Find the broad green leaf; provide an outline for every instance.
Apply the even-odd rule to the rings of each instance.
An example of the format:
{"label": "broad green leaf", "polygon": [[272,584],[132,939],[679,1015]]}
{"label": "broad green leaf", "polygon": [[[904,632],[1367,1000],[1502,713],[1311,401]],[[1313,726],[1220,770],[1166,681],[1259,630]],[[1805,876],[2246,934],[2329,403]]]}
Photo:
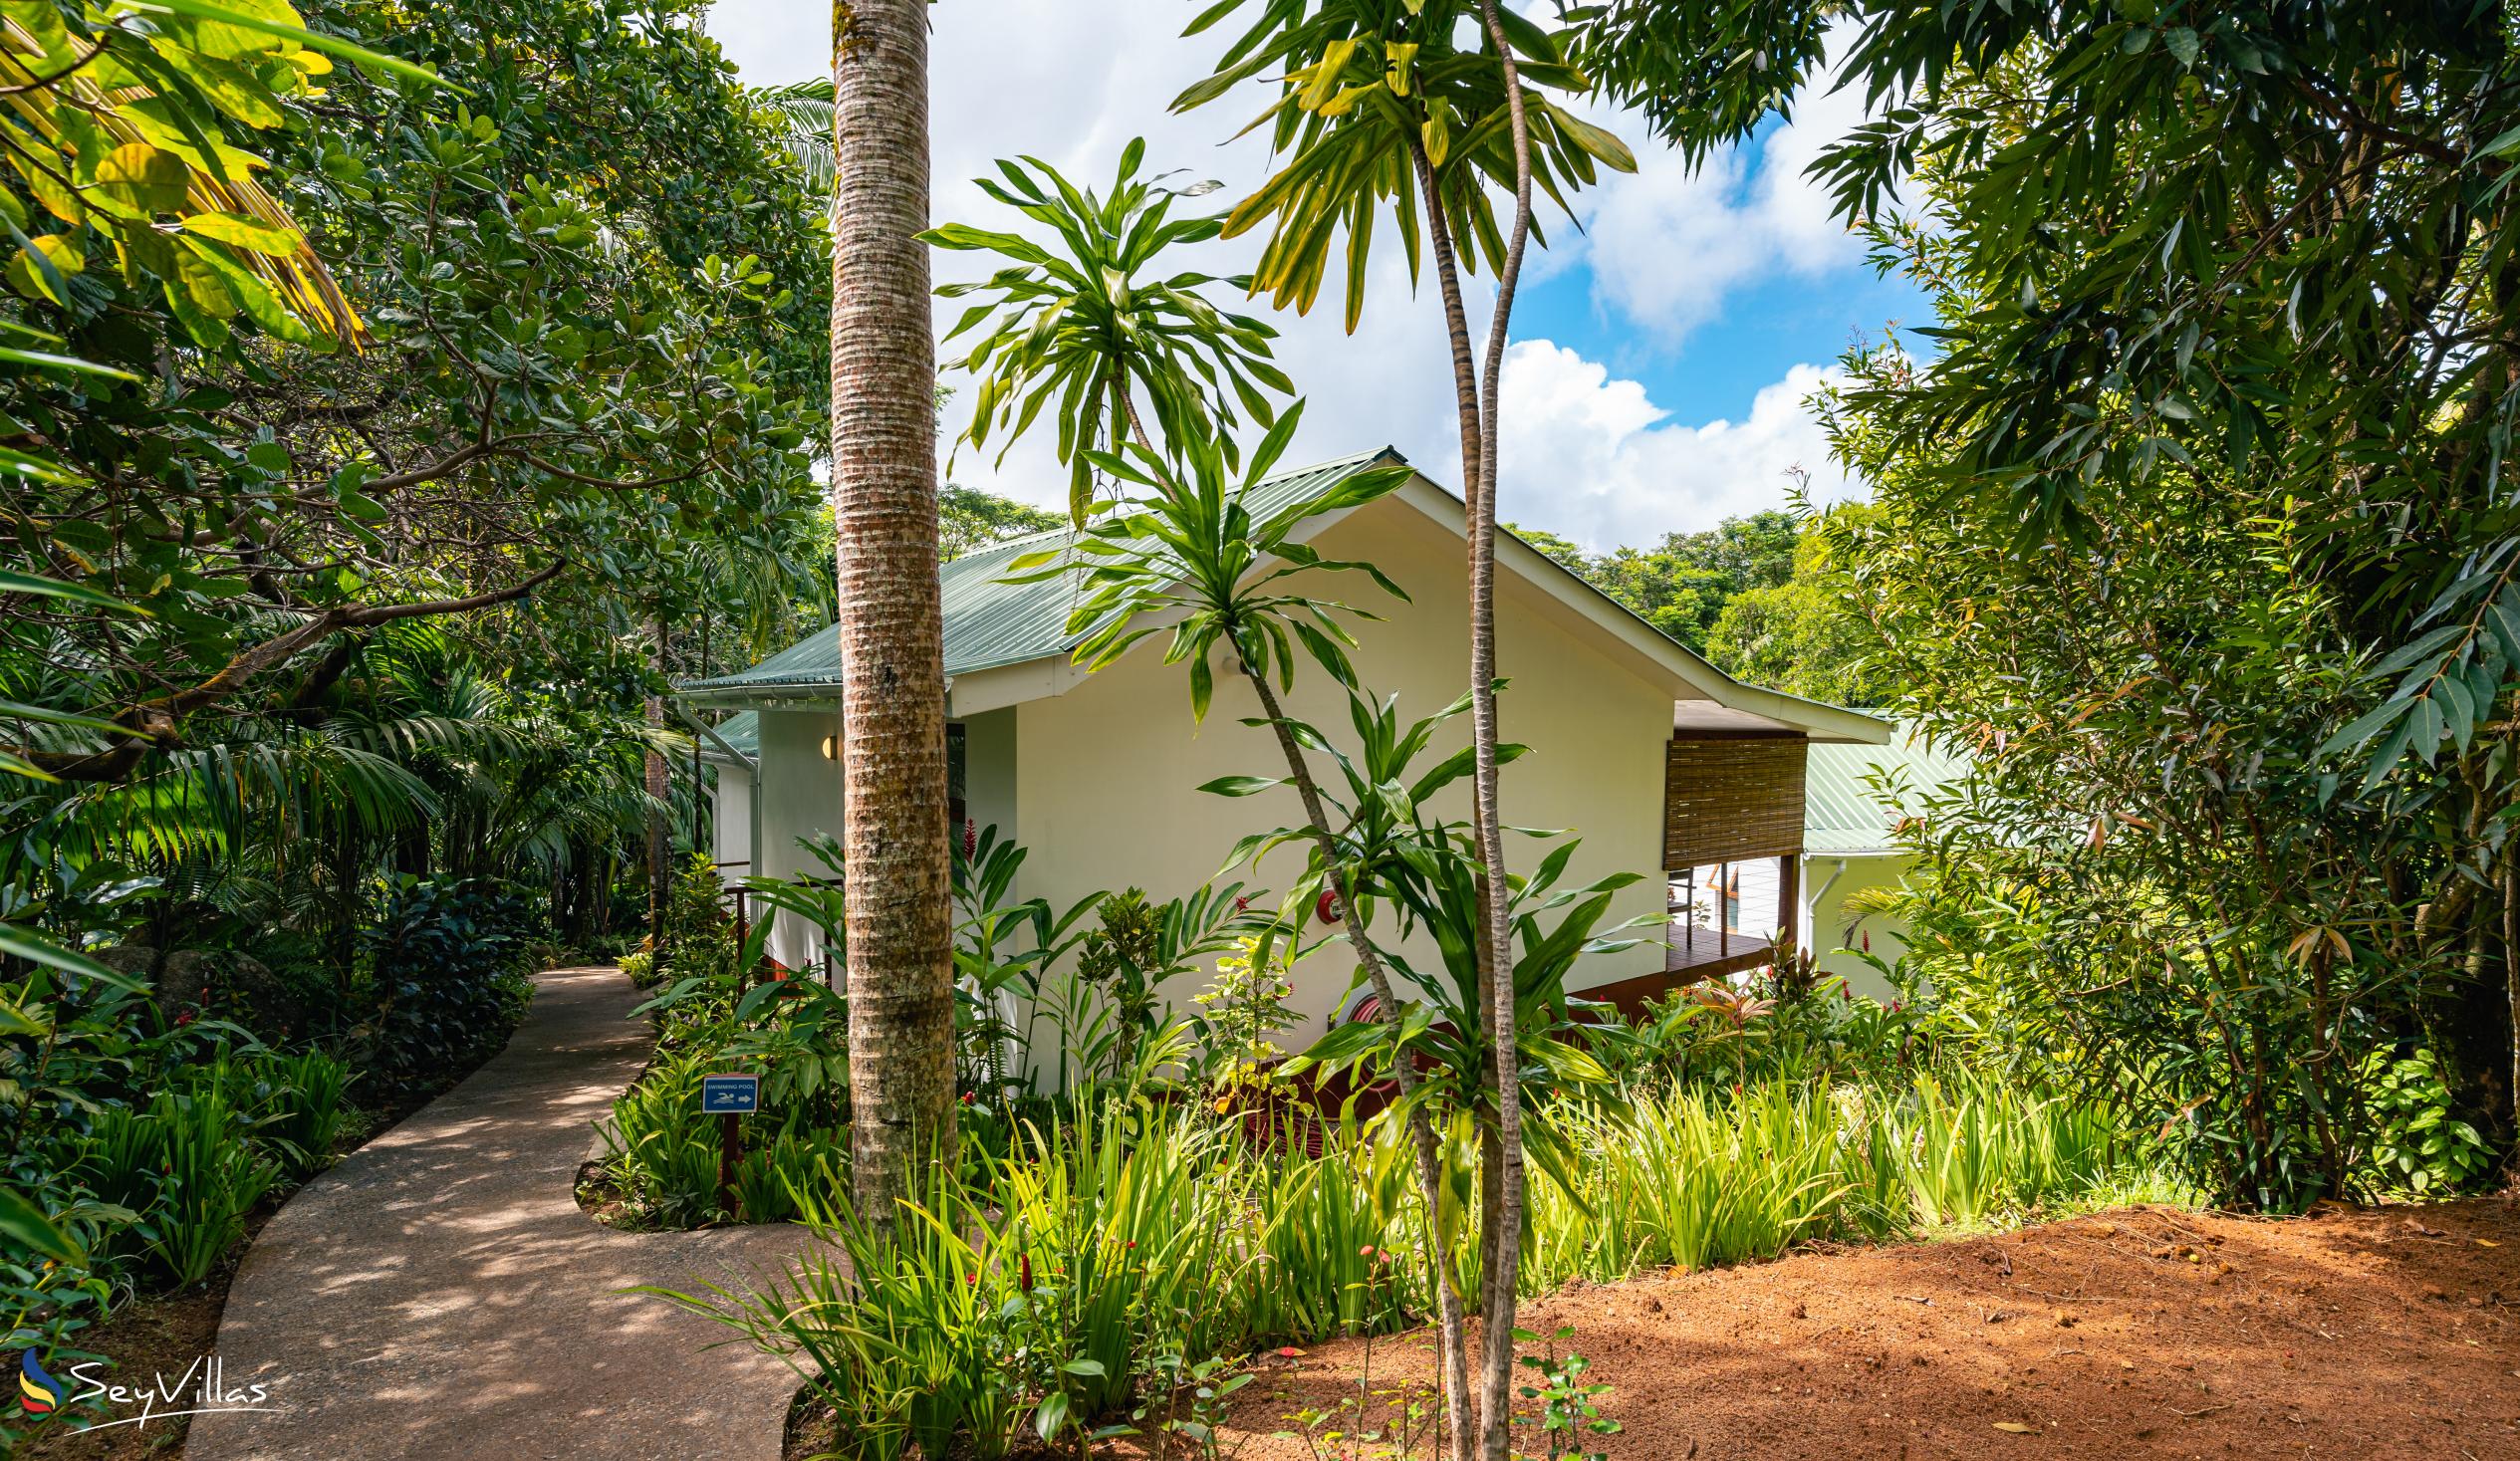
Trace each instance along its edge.
{"label": "broad green leaf", "polygon": [[117,206],[112,210],[142,217],[183,211],[192,170],[178,154],[141,142],[131,142],[116,148],[100,161],[94,175],[95,195]]}
{"label": "broad green leaf", "polygon": [[66,1265],[79,1266],[88,1262],[84,1248],[58,1226],[26,1195],[14,1187],[0,1185],[0,1237],[6,1237],[18,1251],[44,1257]]}
{"label": "broad green leaf", "polygon": [[284,258],[294,255],[304,244],[303,238],[292,229],[237,213],[204,213],[188,216],[182,223],[185,231],[258,253]]}

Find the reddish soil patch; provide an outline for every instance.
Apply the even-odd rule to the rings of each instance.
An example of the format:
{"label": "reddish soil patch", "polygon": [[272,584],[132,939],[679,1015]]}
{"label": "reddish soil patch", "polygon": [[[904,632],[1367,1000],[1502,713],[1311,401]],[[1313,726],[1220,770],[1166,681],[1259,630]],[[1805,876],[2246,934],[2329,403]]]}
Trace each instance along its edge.
{"label": "reddish soil patch", "polygon": [[[2520,1458],[2520,1209],[2504,1198],[2262,1220],[2137,1208],[1982,1239],[1794,1256],[1771,1265],[1572,1289],[1524,1307],[1520,1326],[1543,1334],[1572,1324],[1572,1346],[1595,1361],[1587,1379],[1617,1386],[1600,1404],[1625,1430],[1600,1442],[1613,1458],[1658,1461],[1811,1458],[2424,1457]],[[1303,1439],[1274,1437],[1301,1408],[1331,1409],[1354,1390],[1363,1344],[1345,1340],[1272,1367],[1237,1397],[1232,1438],[1243,1461],[1315,1456]],[[1431,1345],[1418,1334],[1376,1341],[1374,1388],[1431,1383]],[[1385,1428],[1388,1400],[1378,1400],[1365,1429]]]}

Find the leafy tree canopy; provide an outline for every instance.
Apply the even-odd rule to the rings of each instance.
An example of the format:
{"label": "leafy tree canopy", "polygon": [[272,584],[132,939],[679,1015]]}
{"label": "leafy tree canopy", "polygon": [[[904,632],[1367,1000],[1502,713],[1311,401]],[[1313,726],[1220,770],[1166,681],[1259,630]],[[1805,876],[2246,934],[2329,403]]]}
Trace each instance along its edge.
{"label": "leafy tree canopy", "polygon": [[1586,578],[1678,641],[1703,652],[1708,633],[1726,604],[1737,594],[1783,584],[1790,578],[1800,529],[1791,513],[1770,509],[1747,517],[1729,517],[1712,530],[1666,534],[1660,544],[1649,548],[1623,546],[1596,556],[1554,533],[1508,525],[1510,531]]}
{"label": "leafy tree canopy", "polygon": [[[2,482],[14,554],[33,571],[131,603],[144,613],[104,618],[57,605],[12,604],[6,661],[12,698],[92,710],[119,730],[28,737],[28,758],[57,776],[113,780],[130,776],[148,754],[216,733],[203,718],[256,713],[276,695],[272,672],[366,624],[434,613],[514,654],[601,660],[632,618],[717,605],[763,629],[790,592],[777,572],[715,583],[701,540],[784,564],[815,498],[806,449],[824,386],[817,322],[828,281],[817,209],[681,0],[459,3],[405,9],[313,5],[304,23],[436,69],[446,87],[390,72],[290,61],[218,91],[191,80],[189,112],[264,149],[268,198],[297,219],[343,299],[326,314],[318,278],[293,293],[239,260],[306,268],[252,208],[205,211],[179,183],[256,170],[237,142],[185,136],[142,101],[119,109],[158,149],[88,185],[21,165],[10,205],[53,240],[21,251],[19,324],[114,373],[12,365],[0,383],[20,443],[60,460],[60,472]],[[76,6],[11,5],[10,14],[50,11],[74,48],[104,32]],[[167,243],[133,245],[130,212],[194,217]],[[323,358],[282,350],[330,333],[339,347]],[[530,591],[539,600],[530,621],[503,610]]]}
{"label": "leafy tree canopy", "polygon": [[1938,299],[1930,365],[1892,347],[1859,351],[1833,422],[1840,454],[1874,483],[1886,516],[1860,542],[1851,601],[1875,621],[1890,673],[1933,728],[1980,751],[1980,792],[1933,833],[1956,918],[1942,922],[1945,989],[1974,989],[1970,1012],[2166,1119],[2219,1189],[2242,1201],[2288,1206],[2340,1187],[2366,1139],[2360,1059],[2376,1042],[2427,1040],[2454,1055],[2463,1105],[2509,1131],[2520,867],[2511,828],[2515,666],[2520,666],[2520,504],[2506,475],[2511,420],[2520,403],[2512,165],[2520,150],[2520,70],[2509,13],[2486,5],[1790,4],[1745,0],[1711,7],[1594,6],[1575,54],[1686,147],[1737,135],[1810,75],[1830,20],[1850,39],[1836,65],[1876,112],[1815,168],[1888,266],[1909,269]]}
{"label": "leafy tree canopy", "polygon": [[260,0],[206,24],[175,0],[172,20],[50,0],[11,0],[10,164],[0,212],[21,234],[0,319],[1,461],[0,744],[18,767],[51,779],[13,798],[0,825],[10,915],[76,941],[219,915],[273,934],[316,930],[343,966],[379,869],[535,873],[570,928],[604,928],[611,872],[662,806],[644,781],[673,740],[638,715],[661,678],[722,663],[785,635],[830,580],[813,535],[812,423],[823,408],[828,256],[821,211],[765,118],[678,0],[463,0],[412,8]]}
{"label": "leafy tree canopy", "polygon": [[1878,520],[1881,511],[1868,504],[1839,504],[1799,534],[1789,576],[1781,583],[1752,587],[1727,599],[1707,631],[1705,650],[1710,660],[1737,679],[1832,704],[1859,706],[1887,705],[1894,698],[1896,686],[1880,671],[1873,625],[1843,603],[1855,580],[1847,560],[1861,524]]}

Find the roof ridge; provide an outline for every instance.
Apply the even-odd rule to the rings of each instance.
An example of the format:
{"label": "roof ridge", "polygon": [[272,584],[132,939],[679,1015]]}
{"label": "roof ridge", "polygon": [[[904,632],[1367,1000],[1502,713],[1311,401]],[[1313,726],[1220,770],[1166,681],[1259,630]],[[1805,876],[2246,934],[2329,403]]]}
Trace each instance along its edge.
{"label": "roof ridge", "polygon": [[[1250,486],[1261,487],[1299,477],[1375,461],[1386,455],[1405,463],[1394,447],[1386,446],[1343,455],[1307,465],[1280,469]],[[975,547],[944,563],[951,566],[1005,549],[1071,536],[1079,531],[1072,523],[996,540]]]}
{"label": "roof ridge", "polygon": [[[1030,551],[1077,541],[1077,529],[1064,525],[983,544],[938,566],[945,612],[948,674],[964,674],[1067,651],[1076,636],[1066,628],[1072,608],[1067,591],[1046,588],[1048,580],[1030,580],[1016,593],[999,591],[1010,560]],[[679,689],[705,693],[788,687],[822,693],[839,680],[837,626],[824,625],[749,668],[681,683]],[[1386,445],[1275,471],[1244,485],[1264,502],[1277,504],[1328,491],[1360,470],[1381,461],[1406,462],[1394,448]]]}

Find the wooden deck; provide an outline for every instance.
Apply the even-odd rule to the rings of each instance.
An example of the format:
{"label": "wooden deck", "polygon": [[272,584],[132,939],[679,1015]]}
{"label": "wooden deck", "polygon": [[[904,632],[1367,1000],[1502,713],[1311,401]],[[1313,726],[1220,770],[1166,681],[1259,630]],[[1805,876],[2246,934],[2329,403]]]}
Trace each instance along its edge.
{"label": "wooden deck", "polygon": [[1695,939],[1684,937],[1691,930],[1672,928],[1664,962],[1664,974],[1678,977],[1675,982],[1684,983],[1761,966],[1773,961],[1774,944],[1766,938],[1735,932],[1727,938],[1717,938],[1711,929],[1695,929]]}
{"label": "wooden deck", "polygon": [[1772,961],[1774,948],[1768,939],[1736,932],[1724,937],[1711,928],[1676,925],[1669,927],[1663,973],[1640,976],[1573,993],[1579,998],[1612,1004],[1630,1019],[1638,1018],[1648,1001],[1693,983],[1760,967]]}

